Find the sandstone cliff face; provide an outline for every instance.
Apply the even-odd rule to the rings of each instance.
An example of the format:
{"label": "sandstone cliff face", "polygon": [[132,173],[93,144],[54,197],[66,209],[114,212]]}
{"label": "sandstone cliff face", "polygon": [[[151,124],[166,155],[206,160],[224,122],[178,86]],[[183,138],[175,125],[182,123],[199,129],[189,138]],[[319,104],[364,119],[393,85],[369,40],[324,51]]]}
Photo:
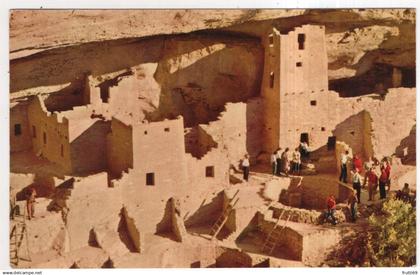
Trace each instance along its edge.
{"label": "sandstone cliff face", "polygon": [[[160,37],[138,40],[121,40],[106,42],[91,43],[54,49],[11,61],[11,79],[10,86],[12,97],[23,97],[36,94],[67,94],[76,93],[82,89],[84,74],[91,74],[97,82],[111,81],[130,71],[135,72],[129,88],[130,92],[138,94],[139,108],[152,120],[159,120],[183,115],[187,126],[199,123],[206,123],[210,120],[215,120],[226,102],[241,102],[250,97],[258,95],[263,67],[263,50],[258,40],[254,38],[233,38],[215,34],[203,35],[198,34],[171,38]],[[65,97],[61,96],[49,97],[50,104],[59,106],[60,102],[54,102],[54,98],[65,105]],[[120,82],[121,89],[128,89]]]}
{"label": "sandstone cliff face", "polygon": [[326,37],[329,62],[329,80],[348,78],[362,75],[374,68],[375,64],[384,64],[406,68],[415,68],[415,9],[362,9],[340,10],[291,10],[283,9],[281,10],[120,10],[92,10],[88,11],[76,10],[48,11],[44,10],[32,11],[12,11],[10,17],[10,50],[12,59],[17,58],[53,48],[84,44],[90,42],[105,41],[149,36],[186,33],[203,30],[217,30],[253,36],[258,38],[265,34],[272,26],[284,31],[303,24],[321,24],[326,26]]}

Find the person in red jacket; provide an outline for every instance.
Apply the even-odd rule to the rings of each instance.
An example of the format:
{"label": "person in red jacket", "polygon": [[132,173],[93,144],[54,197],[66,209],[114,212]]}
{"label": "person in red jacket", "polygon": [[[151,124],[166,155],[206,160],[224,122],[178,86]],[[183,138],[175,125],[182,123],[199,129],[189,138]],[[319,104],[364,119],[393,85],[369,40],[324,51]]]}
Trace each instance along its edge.
{"label": "person in red jacket", "polygon": [[376,189],[378,185],[378,177],[375,172],[373,168],[371,166],[366,174],[366,180],[364,184],[364,186],[366,185],[366,181],[367,181],[368,187],[369,201],[370,201],[374,200],[375,194]]}
{"label": "person in red jacket", "polygon": [[360,173],[362,171],[362,167],[363,167],[362,161],[356,153],[353,158],[353,169],[357,169]]}
{"label": "person in red jacket", "polygon": [[382,164],[381,167],[381,173],[379,179],[379,183],[380,199],[385,199],[386,197],[386,192],[385,187],[387,183],[388,177],[388,173],[387,173],[385,168]]}
{"label": "person in red jacket", "polygon": [[327,198],[327,211],[325,214],[325,218],[327,219],[330,217],[332,221],[332,224],[335,225],[337,224],[337,221],[334,214],[335,214],[336,206],[335,196],[331,195]]}

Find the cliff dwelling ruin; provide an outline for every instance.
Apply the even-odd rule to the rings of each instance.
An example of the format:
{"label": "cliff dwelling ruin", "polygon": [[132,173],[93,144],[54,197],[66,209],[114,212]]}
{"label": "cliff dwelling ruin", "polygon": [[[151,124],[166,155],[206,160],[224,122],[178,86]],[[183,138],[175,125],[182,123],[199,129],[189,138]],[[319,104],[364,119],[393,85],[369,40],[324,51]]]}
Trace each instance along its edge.
{"label": "cliff dwelling ruin", "polygon": [[[369,201],[366,189],[362,190],[358,221],[352,224],[347,200],[354,187],[339,181],[341,155],[346,151],[359,156],[364,162],[371,158],[391,160],[392,166],[390,195],[407,183],[416,189],[415,9],[362,10],[222,10],[217,12],[194,10],[74,10],[13,10],[10,14],[10,196],[12,211],[10,225],[10,264],[19,268],[234,267],[297,267],[338,266],[327,260],[346,237],[363,229],[368,218],[365,213],[381,204],[384,200]],[[295,150],[303,142],[308,143],[310,155],[302,161],[299,174],[272,175],[270,157],[278,148]],[[337,200],[337,226],[321,221],[330,194]],[[27,220],[26,193],[33,188],[36,192],[35,217]],[[248,182],[242,178],[245,154],[249,155],[250,173]]]}

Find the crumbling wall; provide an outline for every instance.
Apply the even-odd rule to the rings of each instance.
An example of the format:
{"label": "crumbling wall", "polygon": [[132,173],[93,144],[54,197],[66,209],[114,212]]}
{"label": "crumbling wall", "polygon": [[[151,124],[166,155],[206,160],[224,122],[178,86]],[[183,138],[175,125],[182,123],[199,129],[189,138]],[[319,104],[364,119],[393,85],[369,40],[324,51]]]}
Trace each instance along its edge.
{"label": "crumbling wall", "polygon": [[182,215],[181,208],[180,200],[174,197],[173,196],[170,200],[171,206],[171,229],[174,234],[177,241],[181,242],[185,240],[187,234]]}
{"label": "crumbling wall", "polygon": [[30,150],[32,147],[32,140],[31,136],[32,136],[30,128],[28,121],[28,102],[20,102],[18,103],[12,103],[10,107],[10,135],[9,133],[10,141],[10,150],[12,153],[21,151]]}
{"label": "crumbling wall", "polygon": [[108,188],[106,173],[100,173],[86,177],[75,182],[69,198],[66,202],[67,213],[65,213],[65,221],[69,234],[71,251],[88,245],[90,230],[95,227],[108,225],[107,227],[116,229],[118,225],[118,216],[120,212],[122,204],[122,198],[119,188]]}
{"label": "crumbling wall", "polygon": [[197,159],[201,159],[208,152],[214,148],[218,148],[218,145],[203,127],[205,125],[199,125],[194,127],[185,129],[185,142],[186,152],[190,154]]}
{"label": "crumbling wall", "polygon": [[139,252],[144,251],[144,247],[141,238],[140,233],[138,229],[135,224],[135,220],[128,215],[128,211],[126,207],[123,207],[122,212],[122,214],[125,220],[130,239],[131,240],[134,247],[135,251]]}
{"label": "crumbling wall", "polygon": [[[365,155],[372,154],[379,159],[384,156],[393,155],[403,139],[410,135],[410,131],[416,123],[416,88],[394,88],[388,90],[384,96],[370,95],[362,96],[354,98],[340,98],[336,103],[335,115],[332,117],[336,119],[338,125],[344,121],[349,117],[364,111],[365,116],[364,129],[365,135],[364,139]],[[349,126],[348,132],[357,131]],[[368,144],[370,138],[372,145]],[[352,126],[359,126],[355,124]]]}
{"label": "crumbling wall", "polygon": [[226,152],[223,150],[218,148],[214,148],[200,159],[197,159],[188,154],[186,156],[187,166],[188,182],[189,186],[193,187],[197,185],[203,186],[216,184],[222,186],[227,186],[229,183],[229,163]]}
{"label": "crumbling wall", "polygon": [[302,178],[302,205],[304,208],[315,209],[326,209],[326,200],[329,195],[334,195],[337,199],[339,196],[339,185],[338,181],[335,177],[317,176],[308,176]]}
{"label": "crumbling wall", "polygon": [[70,144],[69,121],[65,118],[59,116],[55,113],[48,112],[41,98],[38,96],[32,99],[28,107],[28,115],[29,125],[32,129],[32,140],[33,150],[35,154],[40,155],[60,165],[68,172],[72,171],[70,148]]}
{"label": "crumbling wall", "polygon": [[194,196],[195,199],[189,201],[188,209],[189,211],[185,217],[185,226],[188,228],[201,225],[212,226],[220,216],[222,212],[224,204],[223,192],[212,192],[206,196],[203,194],[199,197]]}
{"label": "crumbling wall", "polygon": [[128,172],[128,168],[133,168],[133,134],[132,127],[123,123],[117,119],[113,118],[111,122],[111,130],[107,137],[107,161],[109,170],[113,176],[119,176],[123,171]]}
{"label": "crumbling wall", "polygon": [[[344,142],[352,148],[353,154],[357,154],[361,159],[367,159],[370,155],[366,155],[372,150],[371,142],[372,138],[369,129],[371,129],[370,123],[366,117],[370,115],[365,111],[361,111],[361,112],[355,115],[350,116],[344,121],[337,125],[333,132],[333,135],[336,136],[337,140]],[[368,125],[364,124],[368,122]]]}
{"label": "crumbling wall", "polygon": [[218,144],[218,148],[226,148],[230,164],[239,165],[239,161],[244,158],[245,153],[249,153],[251,162],[255,162],[258,155],[262,149],[262,145],[261,141],[262,135],[262,109],[263,107],[262,100],[256,98],[246,101],[248,102],[232,103],[227,103],[225,106],[225,110],[219,116],[217,121],[213,121],[208,125],[203,125],[204,129],[209,133]]}
{"label": "crumbling wall", "polygon": [[[97,107],[106,108],[106,112],[111,116],[117,114],[121,116],[136,120],[140,120],[144,118],[143,112],[147,111],[151,111],[159,105],[160,86],[155,80],[153,75],[156,70],[157,63],[147,63],[145,64],[137,65],[127,69],[105,74],[95,77],[91,75],[87,76],[86,86],[84,100],[87,104],[91,104]],[[146,97],[149,101],[145,102]]]}

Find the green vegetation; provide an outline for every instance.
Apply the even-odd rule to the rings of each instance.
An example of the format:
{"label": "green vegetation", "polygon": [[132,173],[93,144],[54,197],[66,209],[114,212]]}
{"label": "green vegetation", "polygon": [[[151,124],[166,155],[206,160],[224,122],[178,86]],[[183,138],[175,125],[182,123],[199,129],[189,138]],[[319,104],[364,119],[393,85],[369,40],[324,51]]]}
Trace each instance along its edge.
{"label": "green vegetation", "polygon": [[371,265],[381,267],[398,267],[415,265],[416,251],[416,211],[411,205],[400,200],[392,199],[384,203],[382,210],[382,215],[372,215],[369,219],[370,228],[369,233],[368,248]]}

